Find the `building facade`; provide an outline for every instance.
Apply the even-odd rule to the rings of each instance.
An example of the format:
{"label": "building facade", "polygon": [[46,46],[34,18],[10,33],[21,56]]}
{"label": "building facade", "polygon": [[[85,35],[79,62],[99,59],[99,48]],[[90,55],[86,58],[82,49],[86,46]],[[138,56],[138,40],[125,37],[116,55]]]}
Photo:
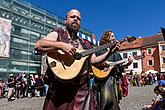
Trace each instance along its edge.
{"label": "building facade", "polygon": [[159,49],[158,42],[165,40],[163,39],[163,35],[161,33],[151,36],[142,38],[145,40],[143,40],[142,51],[143,52],[145,53],[145,56],[142,61],[143,69],[143,71],[147,73],[152,71],[156,72],[160,72],[160,58]]}

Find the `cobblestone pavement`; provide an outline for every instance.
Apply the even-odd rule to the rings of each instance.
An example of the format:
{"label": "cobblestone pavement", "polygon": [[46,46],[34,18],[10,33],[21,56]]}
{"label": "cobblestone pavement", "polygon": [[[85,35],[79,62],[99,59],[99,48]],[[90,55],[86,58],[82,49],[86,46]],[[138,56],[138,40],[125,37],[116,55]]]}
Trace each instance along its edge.
{"label": "cobblestone pavement", "polygon": [[42,110],[42,108],[44,101],[45,97],[34,97],[30,98],[22,98],[14,100],[10,102],[8,102],[6,98],[0,99],[0,110]]}
{"label": "cobblestone pavement", "polygon": [[121,110],[143,110],[141,109],[145,106],[144,105],[150,104],[152,103],[152,99],[156,96],[155,95],[153,90],[156,85],[148,85],[144,87],[129,87],[129,92],[127,97],[123,97],[123,98],[120,103],[120,106]]}
{"label": "cobblestone pavement", "polygon": [[[145,87],[129,87],[129,94],[128,96],[123,98],[120,103],[121,110],[142,110],[142,107],[146,104],[152,103],[151,102],[152,98],[156,95],[153,92],[153,88],[156,86],[154,85],[149,85]],[[8,102],[6,98],[0,99],[0,110],[42,110],[42,108],[44,101],[45,97],[35,97],[31,98],[23,98],[17,99],[11,102]]]}

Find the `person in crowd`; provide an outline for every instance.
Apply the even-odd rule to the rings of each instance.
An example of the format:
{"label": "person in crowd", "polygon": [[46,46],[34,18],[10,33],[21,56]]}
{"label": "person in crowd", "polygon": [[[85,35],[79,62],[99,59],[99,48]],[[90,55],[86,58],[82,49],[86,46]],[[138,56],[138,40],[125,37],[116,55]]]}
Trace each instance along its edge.
{"label": "person in crowd", "polygon": [[153,77],[154,83],[157,82],[157,78],[156,74],[153,73],[152,75]]}
{"label": "person in crowd", "polygon": [[133,86],[133,70],[130,70],[129,76],[130,74],[129,81],[130,86]]}
{"label": "person in crowd", "polygon": [[165,74],[163,73],[161,73],[160,78],[160,80],[165,80]]}
{"label": "person in crowd", "polygon": [[160,79],[160,73],[158,73],[156,74],[157,78],[157,81],[161,80]]}
{"label": "person in crowd", "polygon": [[146,75],[144,71],[142,71],[141,78],[142,81],[141,86],[145,86],[146,83],[145,79]]}
{"label": "person in crowd", "polygon": [[[122,98],[121,88],[120,81],[122,80],[118,80],[122,77],[122,72],[124,71],[124,67],[129,66],[133,60],[129,59],[129,62],[124,64],[118,64],[114,66],[114,67],[109,74],[110,75],[106,78],[102,80],[98,80],[96,79],[95,81],[97,85],[98,91],[97,89],[99,98],[96,99],[99,99],[98,102],[99,103],[97,108],[100,110],[120,110],[120,108],[118,104],[120,99]],[[114,44],[118,42],[117,40],[116,42],[115,36],[113,32],[114,31],[109,30],[104,32],[100,40],[100,45],[103,45],[109,43]],[[116,51],[119,49],[120,45],[119,44],[117,49],[116,47],[115,53],[109,55],[108,60],[109,62],[113,62],[117,61],[122,60],[122,58],[120,54]],[[102,51],[98,52],[98,55],[103,53],[107,51],[106,49],[104,50],[100,50]],[[120,42],[118,43],[120,44]]]}
{"label": "person in crowd", "polygon": [[36,97],[40,97],[43,93],[42,91],[44,86],[44,84],[42,80],[39,76],[40,75],[35,75],[36,82],[35,85],[35,89],[36,93],[35,91]]}
{"label": "person in crowd", "polygon": [[153,78],[151,73],[149,73],[148,76],[149,80],[149,84],[152,85],[153,83]]}
{"label": "person in crowd", "polygon": [[[113,50],[118,47],[117,46],[116,44],[116,46],[111,49],[110,49],[105,53],[97,57],[94,53],[93,53],[86,57],[86,58],[82,66],[78,65],[82,67],[81,70],[77,76],[70,81],[66,82],[65,81],[61,79],[59,80],[53,72],[52,72],[50,67],[49,66],[47,70],[46,73],[47,80],[49,87],[48,91],[44,105],[43,110],[95,110],[96,108],[95,101],[93,98],[92,93],[89,88],[90,84],[89,85],[90,77],[90,65],[93,64],[100,63],[106,60],[107,56],[108,56],[113,53]],[[63,30],[64,29],[56,29],[48,34],[47,36],[42,39],[38,40],[35,45],[35,50],[39,53],[41,54],[46,53],[50,55],[53,51],[54,52],[58,54],[59,61],[61,59],[60,54],[66,55],[67,58],[68,56],[70,61],[76,57],[76,51],[79,50],[83,50],[83,45],[85,44],[81,41],[83,40],[77,36],[77,32],[79,31],[81,18],[80,12],[76,9],[71,9],[67,14],[65,21],[65,26],[67,27]],[[64,69],[66,67],[65,63],[67,63],[63,60],[60,64],[62,64]],[[78,68],[76,67],[72,67],[72,69]]]}
{"label": "person in crowd", "polygon": [[32,78],[32,74],[31,76],[30,74],[27,80],[27,94],[28,98],[32,98],[32,93],[34,90],[34,82]]}
{"label": "person in crowd", "polygon": [[7,85],[8,85],[8,101],[10,101],[14,100],[13,95],[14,95],[13,90],[14,92],[15,82],[14,75],[12,74],[10,74],[10,77],[9,77]]}
{"label": "person in crowd", "polygon": [[27,80],[25,72],[23,72],[22,75],[22,88],[23,86],[22,91],[22,97],[26,97],[27,95]]}
{"label": "person in crowd", "polygon": [[146,105],[144,107],[145,110],[164,110],[165,108],[165,95],[164,97],[165,90],[164,90],[162,85],[161,87],[162,83],[163,82],[158,82],[160,83],[154,88],[154,92],[156,95],[156,97],[151,101],[153,101],[152,104]]}
{"label": "person in crowd", "polygon": [[128,80],[126,72],[123,76],[122,74],[121,80],[122,92],[122,96],[125,97],[128,95]]}
{"label": "person in crowd", "polygon": [[137,74],[136,74],[134,75],[133,76],[133,86],[137,86],[138,85],[137,82]]}
{"label": "person in crowd", "polygon": [[163,86],[161,87],[165,87],[165,80],[160,80],[159,82],[158,80],[158,85]]}
{"label": "person in crowd", "polygon": [[4,92],[3,88],[4,84],[3,86],[3,81],[4,80],[0,79],[0,98],[4,97],[3,96],[3,90]]}
{"label": "person in crowd", "polygon": [[154,90],[155,95],[156,93],[156,98],[154,99],[153,100],[152,106],[151,104],[152,109],[158,109],[159,107],[159,103],[162,98],[162,94],[161,96],[162,92],[159,85],[155,87]]}
{"label": "person in crowd", "polygon": [[137,86],[140,87],[141,85],[141,75],[139,73],[136,78],[138,79],[136,79],[137,81]]}
{"label": "person in crowd", "polygon": [[42,96],[45,96],[47,94],[48,88],[48,83],[47,85],[44,81],[44,75],[42,73],[41,77],[40,77],[43,83],[43,87],[42,94],[43,92]]}
{"label": "person in crowd", "polygon": [[22,77],[22,73],[21,73],[17,76],[16,77],[16,95],[17,99],[19,99],[22,93],[23,88],[23,84],[22,80],[23,82]]}
{"label": "person in crowd", "polygon": [[165,79],[158,81],[158,85],[160,86],[160,90],[163,91],[161,93],[162,99],[161,99],[159,104],[161,109],[161,110],[165,110]]}

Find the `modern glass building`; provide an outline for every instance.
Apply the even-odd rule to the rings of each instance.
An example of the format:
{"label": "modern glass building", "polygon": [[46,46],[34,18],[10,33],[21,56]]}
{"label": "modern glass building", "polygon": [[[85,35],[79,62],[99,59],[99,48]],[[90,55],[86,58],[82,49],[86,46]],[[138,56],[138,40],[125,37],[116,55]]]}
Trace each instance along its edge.
{"label": "modern glass building", "polygon": [[[64,28],[64,19],[54,14],[36,6],[26,1],[22,0],[1,0],[0,5],[0,17],[5,19],[12,20],[12,26],[10,40],[10,53],[8,58],[0,58],[0,79],[4,79],[8,78],[10,73],[17,74],[23,72],[27,74],[40,74],[41,68],[41,57],[33,54],[34,47],[36,40],[37,40],[43,37],[55,27],[62,28]],[[81,33],[87,36],[89,36],[93,33],[86,29],[81,27],[80,32]]]}

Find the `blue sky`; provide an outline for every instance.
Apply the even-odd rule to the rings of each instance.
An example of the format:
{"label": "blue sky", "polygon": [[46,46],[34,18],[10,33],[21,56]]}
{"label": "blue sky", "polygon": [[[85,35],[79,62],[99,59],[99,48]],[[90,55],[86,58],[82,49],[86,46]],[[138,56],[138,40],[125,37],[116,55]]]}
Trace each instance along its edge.
{"label": "blue sky", "polygon": [[142,37],[151,36],[161,31],[159,27],[165,27],[165,0],[26,0],[49,11],[61,17],[65,18],[66,14],[69,10],[73,8],[77,8],[81,13],[82,19],[81,26],[93,32],[98,40],[99,40],[104,31],[108,30],[109,29],[113,30],[118,40],[124,39],[126,35],[136,36],[137,37],[141,36]]}

